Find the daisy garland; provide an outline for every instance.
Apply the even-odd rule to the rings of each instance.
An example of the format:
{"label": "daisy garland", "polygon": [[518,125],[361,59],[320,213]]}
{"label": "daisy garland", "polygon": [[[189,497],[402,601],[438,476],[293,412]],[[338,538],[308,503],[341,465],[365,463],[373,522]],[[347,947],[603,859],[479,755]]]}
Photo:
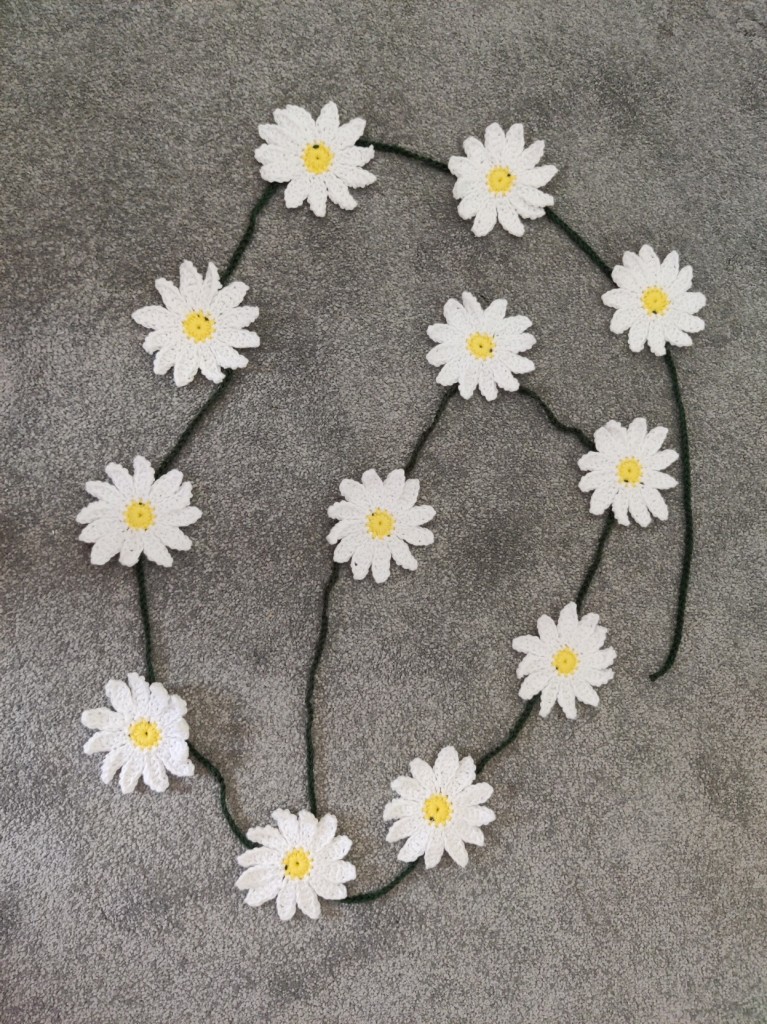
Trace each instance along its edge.
{"label": "daisy garland", "polygon": [[[147,459],[137,455],[131,472],[115,462],[106,466],[107,481],[89,481],[85,488],[94,500],[76,515],[93,564],[101,566],[113,558],[136,568],[148,679],[134,672],[105,686],[109,706],[83,711],[81,723],[93,731],[84,752],[105,754],[100,777],[107,784],[118,774],[121,792],[132,793],[140,781],[156,793],[168,789],[170,777],[194,774],[190,754],[216,779],[226,823],[247,850],[237,859],[244,870],[236,882],[253,908],[274,901],[279,919],[319,918],[323,900],[355,904],[380,898],[406,878],[421,859],[429,870],[447,857],[464,868],[494,821],[491,786],[475,777],[517,738],[536,706],[544,719],[557,704],[567,719],[576,719],[579,704],[597,707],[601,688],[613,680],[616,653],[596,612],[580,613],[614,521],[625,526],[669,518],[661,492],[677,484],[665,471],[679,456],[664,446],[668,431],[637,416],[625,427],[612,419],[590,436],[562,422],[537,393],[518,379],[533,371],[531,321],[498,298],[483,306],[469,290],[444,305],[444,321],[428,326],[430,364],[439,368],[436,382],[448,389],[402,467],[381,477],[374,468],[340,482],[341,499],[329,506],[333,566],[323,592],[319,631],[305,687],[308,811],[274,810],[273,824],[242,831],[226,802],[226,786],[221,770],[189,743],[185,701],[151,678],[152,631],[143,558],[170,567],[173,551],[188,551],[192,542],[185,532],[202,514],[191,502],[192,486],[177,469],[165,472],[224,389],[225,374],[248,363],[241,351],[261,344],[252,327],[259,308],[242,304],[248,287],[242,282],[222,283],[215,264],[209,263],[204,276],[187,260],[180,265],[178,286],[160,277],[155,283],[164,305],[141,307],[132,317],[150,332],[143,343],[159,375],[172,369],[176,385],[185,386],[199,373],[219,385],[180,435],[157,475]],[[357,870],[347,859],[352,845],[332,814],[317,814],[313,728],[315,682],[329,632],[329,600],[346,562],[354,579],[387,582],[394,566],[413,572],[418,565],[412,549],[433,544],[434,507],[418,503],[420,484],[410,474],[455,392],[467,399],[477,392],[489,402],[514,390],[537,401],[550,423],[590,449],[579,460],[581,490],[590,494],[591,514],[610,512],[576,597],[554,617],[539,615],[536,634],[518,635],[511,645],[522,656],[516,668],[524,708],[509,725],[504,739],[475,760],[443,745],[432,764],[418,757],[391,785],[396,795],[383,809],[388,842],[400,844],[396,857],[407,866],[375,891],[347,894]],[[263,178],[271,184],[255,203],[245,232],[222,276],[227,282],[252,239],[256,221],[278,183],[284,184],[287,208],[308,204],[315,216],[325,216],[328,201],[348,211],[358,204],[351,191],[376,181],[366,167],[374,148],[361,137],[366,123],[358,117],[343,125],[335,103],[326,103],[315,120],[307,110],[292,104],[274,111],[274,122],[258,127],[264,143],[255,150]],[[629,348],[663,355],[677,408],[685,515],[685,545],[673,640],[657,678],[672,666],[681,638],[692,550],[692,513],[687,428],[678,377],[669,346],[687,346],[704,325],[697,315],[706,299],[691,290],[692,272],[673,251],[662,261],[645,245],[611,272],[616,287],[602,297],[615,311],[610,326],[614,333],[628,332]],[[556,173],[554,165],[541,165],[544,143],[525,144],[523,126],[490,124],[481,140],[470,136],[464,143],[465,157],[452,157],[448,165],[387,142],[376,147],[454,176],[458,213],[480,238],[498,223],[508,232],[521,237],[525,220],[547,216],[607,275],[610,269],[579,234],[549,210],[554,198],[542,190]]]}

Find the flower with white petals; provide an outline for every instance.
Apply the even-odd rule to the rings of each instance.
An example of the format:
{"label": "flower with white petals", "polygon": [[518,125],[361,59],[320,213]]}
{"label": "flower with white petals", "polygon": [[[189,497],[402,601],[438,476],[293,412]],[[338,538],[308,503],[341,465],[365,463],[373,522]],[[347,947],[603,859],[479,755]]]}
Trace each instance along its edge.
{"label": "flower with white petals", "polygon": [[275,899],[279,918],[286,922],[293,917],[297,906],[308,918],[317,919],[320,915],[319,899],[338,900],[346,898],[346,883],[356,878],[356,868],[345,859],[353,844],[347,836],[336,836],[337,820],[332,814],[326,814],[318,820],[310,811],[302,810],[297,816],[282,808],[272,813],[278,828],[271,826],[252,828],[247,832],[248,840],[261,845],[238,856],[238,863],[246,869],[236,881],[237,887],[247,891],[245,902],[253,908]]}
{"label": "flower with white petals", "polygon": [[459,200],[458,213],[462,219],[473,219],[472,232],[478,236],[487,235],[499,220],[504,229],[515,236],[523,236],[524,228],[521,218],[539,218],[554,201],[551,195],[540,190],[558,173],[554,165],[537,166],[544,152],[544,143],[537,140],[525,149],[523,124],[515,124],[506,132],[495,122],[486,129],[484,143],[471,136],[462,143],[467,157],[451,157],[448,164],[450,172],[457,178],[453,190],[454,197]]}
{"label": "flower with white petals", "polygon": [[495,812],[483,805],[492,797],[493,787],[486,783],[475,783],[476,769],[472,757],[460,759],[455,748],[449,746],[440,750],[433,768],[417,757],[410,764],[411,775],[399,777],[390,784],[398,796],[386,805],[383,815],[385,821],[395,820],[386,837],[390,843],[408,839],[397,854],[400,861],[411,862],[424,855],[426,869],[437,865],[446,851],[459,866],[466,867],[468,856],[465,843],[484,846],[483,827],[495,820]]}
{"label": "flower with white petals", "polygon": [[685,266],[680,270],[678,252],[671,251],[662,262],[650,245],[642,245],[639,254],[624,252],[622,265],[614,267],[611,276],[618,287],[603,294],[602,299],[604,304],[616,310],[611,319],[610,330],[617,335],[628,330],[628,343],[632,352],[640,352],[646,343],[654,355],[663,356],[666,351],[666,344],[684,347],[692,345],[690,334],[704,330],[704,321],[695,314],[707,303],[703,293],[690,291],[693,273],[691,266]]}
{"label": "flower with white petals", "polygon": [[143,344],[145,352],[155,353],[154,372],[160,376],[173,367],[175,385],[184,386],[191,382],[199,370],[209,381],[220,382],[225,378],[222,370],[245,367],[249,361],[237,349],[258,347],[261,341],[256,333],[246,329],[258,316],[258,307],[241,305],[249,287],[239,281],[222,286],[215,265],[210,262],[204,279],[190,261],[181,263],[178,289],[170,280],[159,278],[154,282],[164,304],[144,307],[131,314],[137,323],[150,330]]}
{"label": "flower with white petals", "polygon": [[660,450],[668,433],[666,427],[658,426],[648,432],[646,419],[637,417],[626,429],[617,421],[610,421],[594,433],[596,451],[587,452],[577,462],[584,474],[579,483],[580,491],[592,493],[590,508],[591,514],[600,515],[611,506],[616,520],[623,526],[630,526],[629,515],[642,527],[650,526],[652,516],[663,521],[668,519],[668,506],[659,491],[676,486],[677,480],[663,471],[679,457],[673,449]]}
{"label": "flower with white petals", "polygon": [[494,400],[497,396],[499,387],[510,392],[519,389],[519,382],[515,375],[532,371],[536,366],[530,359],[518,354],[531,348],[535,343],[534,335],[526,333],[532,322],[524,316],[506,317],[507,303],[505,299],[496,299],[485,310],[471,293],[464,291],[461,302],[451,298],[444,306],[445,323],[431,324],[426,331],[436,345],[426,354],[429,364],[442,367],[436,379],[442,385],[458,384],[460,394],[467,399],[472,396],[477,386],[485,399]]}
{"label": "flower with white petals", "polygon": [[105,469],[112,482],[88,481],[84,488],[96,499],[78,513],[75,521],[86,526],[79,535],[79,540],[92,544],[91,563],[101,566],[118,553],[120,564],[133,567],[143,553],[150,560],[166,567],[172,566],[173,560],[168,549],[185,551],[191,549],[191,542],[180,528],[193,524],[201,517],[201,510],[191,505],[192,484],[184,481],[180,471],[172,470],[155,479],[154,470],[145,458],[136,456],[133,475],[120,464],[110,463]]}
{"label": "flower with white petals", "polygon": [[359,117],[341,126],[337,105],[330,101],[323,108],[315,121],[307,110],[293,104],[274,111],[275,124],[259,124],[259,132],[265,143],[255,150],[256,159],[262,164],[261,175],[268,182],[286,182],[285,205],[289,208],[299,207],[307,200],[313,213],[321,217],[325,216],[328,199],[345,210],[352,210],[358,205],[348,189],[366,186],[374,182],[375,176],[363,168],[374,156],[374,147],[355,145],[365,129],[365,121]]}
{"label": "flower with white petals", "polygon": [[358,580],[364,579],[371,568],[374,580],[380,584],[389,578],[391,558],[404,569],[415,570],[418,564],[407,545],[425,546],[433,544],[434,534],[423,526],[435,516],[435,510],[429,505],[416,505],[420,482],[415,479],[406,480],[404,470],[393,470],[383,482],[375,470],[370,469],[363,473],[361,483],[350,479],[342,480],[339,488],[345,500],[332,504],[327,511],[330,518],[338,520],[327,536],[328,542],[336,545],[333,556],[335,562],[342,563],[350,561],[353,577]]}
{"label": "flower with white petals", "polygon": [[107,752],[101,770],[101,780],[108,785],[118,770],[120,790],[125,794],[133,792],[140,777],[153,791],[162,792],[168,788],[168,773],[182,777],[194,775],[194,767],[189,758],[188,741],[189,731],[186,719],[187,703],[177,695],[170,695],[161,683],[147,684],[143,676],[129,672],[127,683],[111,679],[105,686],[106,695],[114,710],[104,707],[87,710],[81,716],[82,725],[96,731],[83,747],[86,754]]}
{"label": "flower with white petals", "polygon": [[525,701],[541,693],[540,716],[546,717],[555,703],[559,704],[568,719],[576,718],[576,699],[592,706],[598,705],[599,699],[595,689],[612,680],[614,674],[611,667],[617,655],[612,647],[604,647],[607,630],[599,625],[599,615],[591,613],[579,618],[575,602],[571,602],[561,611],[557,624],[548,615],[542,615],[537,622],[538,636],[528,635],[515,638],[512,642],[513,649],[525,655],[517,669],[517,677],[524,680],[518,694]]}

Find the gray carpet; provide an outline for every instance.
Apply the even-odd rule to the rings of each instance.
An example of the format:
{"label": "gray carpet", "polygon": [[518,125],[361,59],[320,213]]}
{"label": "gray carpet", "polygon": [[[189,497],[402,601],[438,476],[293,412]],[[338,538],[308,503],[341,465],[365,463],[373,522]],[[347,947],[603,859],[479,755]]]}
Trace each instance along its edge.
{"label": "gray carpet", "polygon": [[[395,1024],[742,1024],[767,1020],[765,745],[765,352],[764,9],[756,2],[568,0],[547,4],[285,2],[4,3],[0,38],[3,66],[3,471],[4,684],[0,734],[1,1020],[10,1024],[240,1024]],[[327,906],[321,920],[279,923],[273,905],[252,911],[235,888],[237,843],[224,824],[210,775],[174,781],[165,796],[101,785],[97,759],[82,755],[81,710],[101,703],[103,682],[143,667],[134,574],[115,564],[92,568],[73,519],[108,460],[160,459],[212,386],[201,379],[182,391],[155,375],[130,312],[155,300],[154,277],[176,277],[180,260],[227,262],[262,186],[253,157],[257,125],[287,101],[317,110],[327,98],[368,121],[368,134],[445,159],[489,122],[523,120],[557,166],[556,207],[611,264],[644,242],[679,250],[708,298],[705,332],[677,360],[691,427],[697,547],[684,640],[676,668],[656,685],[647,679],[667,649],[682,542],[681,494],[672,494],[669,524],[614,531],[587,604],[608,624],[619,662],[598,710],[530,722],[516,746],[487,770],[498,820],[464,872],[447,860],[368,906]],[[664,364],[609,334],[602,276],[549,221],[532,222],[522,241],[498,231],[479,241],[457,217],[447,177],[381,154],[353,215],[332,208],[326,222],[272,203],[238,272],[261,309],[262,347],[179,461],[205,514],[173,569],[148,571],[159,678],[187,699],[193,737],[230,780],[234,812],[243,826],[265,823],[273,808],[304,806],[303,689],[329,563],[326,513],[341,477],[400,466],[439,401],[424,328],[462,288],[507,299],[535,323],[535,385],[562,417],[591,431],[610,418],[646,417],[677,429]],[[380,816],[390,779],[449,742],[475,757],[499,739],[518,710],[511,639],[573,597],[600,530],[577,486],[578,443],[552,431],[528,399],[453,401],[419,466],[423,498],[437,508],[436,539],[415,575],[397,571],[384,588],[343,575],[331,602],[331,637],[317,687],[318,797],[353,839],[359,890],[385,882],[398,868]]]}

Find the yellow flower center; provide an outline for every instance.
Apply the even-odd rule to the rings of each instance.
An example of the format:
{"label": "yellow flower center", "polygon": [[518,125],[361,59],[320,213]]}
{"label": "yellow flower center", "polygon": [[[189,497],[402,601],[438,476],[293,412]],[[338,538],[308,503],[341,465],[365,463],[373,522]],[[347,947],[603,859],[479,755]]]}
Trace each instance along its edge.
{"label": "yellow flower center", "polygon": [[496,347],[494,338],[488,334],[478,333],[474,333],[467,338],[466,346],[471,355],[480,360],[486,360],[492,358]]}
{"label": "yellow flower center", "polygon": [[312,867],[312,859],[308,852],[302,848],[294,848],[287,853],[283,860],[283,865],[285,873],[288,877],[298,880],[303,879],[310,871]]}
{"label": "yellow flower center", "polygon": [[667,293],[662,289],[658,287],[650,287],[644,291],[642,298],[642,302],[648,314],[653,315],[661,315],[665,313],[668,308],[670,303],[670,299]]}
{"label": "yellow flower center", "polygon": [[182,323],[182,327],[187,336],[196,343],[202,343],[208,341],[215,331],[215,320],[207,314],[200,311],[195,311],[188,314]]}
{"label": "yellow flower center", "polygon": [[579,660],[577,654],[569,647],[564,647],[555,653],[552,660],[553,667],[560,675],[569,676],[576,670]]}
{"label": "yellow flower center", "polygon": [[302,155],[304,164],[309,172],[318,175],[327,172],[333,162],[334,156],[333,151],[324,143],[320,142],[316,142],[306,146]]}
{"label": "yellow flower center", "polygon": [[146,719],[140,719],[132,724],[129,730],[129,736],[134,745],[143,749],[150,749],[156,747],[160,742],[162,738],[162,732],[156,723]]}
{"label": "yellow flower center", "polygon": [[427,822],[435,826],[442,827],[452,818],[453,812],[453,807],[450,801],[442,794],[435,794],[426,799],[423,805],[423,815]]}
{"label": "yellow flower center", "polygon": [[367,516],[367,529],[374,539],[386,539],[393,531],[396,524],[395,518],[387,511],[381,508],[377,508]]}
{"label": "yellow flower center", "polygon": [[642,475],[642,465],[635,457],[627,457],[620,461],[617,467],[617,475],[619,480],[624,484],[632,486],[640,482]]}
{"label": "yellow flower center", "polygon": [[138,530],[146,530],[152,525],[156,517],[152,505],[147,502],[141,501],[132,501],[126,507],[124,513],[124,517],[127,524],[131,529]]}
{"label": "yellow flower center", "polygon": [[516,175],[512,174],[506,166],[495,166],[487,173],[487,184],[490,191],[494,193],[504,195],[512,188],[516,181]]}

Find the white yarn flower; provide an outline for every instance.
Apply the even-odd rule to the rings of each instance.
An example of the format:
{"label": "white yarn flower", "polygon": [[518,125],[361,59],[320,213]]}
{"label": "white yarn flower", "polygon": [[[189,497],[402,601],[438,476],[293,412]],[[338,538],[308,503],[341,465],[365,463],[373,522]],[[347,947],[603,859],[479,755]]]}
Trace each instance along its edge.
{"label": "white yarn flower", "polygon": [[106,784],[110,783],[116,772],[120,770],[119,783],[121,791],[126,794],[134,791],[140,777],[151,790],[162,792],[168,788],[168,773],[182,777],[194,775],[194,766],[189,759],[187,742],[189,731],[186,719],[187,703],[177,695],[170,695],[161,683],[148,684],[142,675],[129,673],[126,682],[111,679],[105,686],[106,695],[114,710],[104,707],[84,711],[80,720],[85,727],[96,731],[84,745],[85,754],[107,752],[101,768],[101,779]]}
{"label": "white yarn flower", "polygon": [[536,166],[544,153],[544,141],[535,141],[525,149],[523,124],[514,124],[506,133],[496,122],[486,128],[484,144],[474,137],[467,138],[462,145],[467,157],[451,157],[448,164],[450,172],[457,178],[453,190],[454,197],[459,200],[458,213],[465,220],[473,218],[472,232],[477,236],[487,235],[499,220],[504,229],[515,236],[523,236],[524,228],[521,218],[539,218],[554,201],[551,195],[540,190],[558,173],[554,165]]}
{"label": "white yarn flower", "polygon": [[458,866],[465,867],[469,857],[464,843],[484,846],[483,827],[495,820],[495,814],[490,808],[482,806],[492,796],[493,787],[486,783],[474,783],[476,772],[472,757],[460,759],[454,747],[448,745],[439,752],[433,768],[419,758],[410,762],[411,776],[398,777],[390,784],[398,796],[387,804],[383,813],[384,821],[395,819],[387,834],[387,841],[394,842],[408,838],[398,853],[398,860],[412,862],[424,855],[426,869],[437,865],[446,851]]}
{"label": "white yarn flower", "polygon": [[516,391],[520,386],[515,374],[531,372],[536,366],[530,359],[518,354],[531,348],[536,343],[533,335],[526,332],[532,322],[524,316],[506,317],[507,301],[502,299],[495,300],[484,310],[475,297],[467,291],[462,294],[462,303],[454,299],[448,300],[444,307],[445,323],[431,324],[426,332],[436,344],[427,354],[428,363],[442,368],[437,376],[437,383],[448,386],[458,382],[460,394],[467,399],[472,396],[477,386],[485,399],[494,400],[497,396],[499,387],[508,391]]}
{"label": "white yarn flower", "polygon": [[340,563],[351,561],[353,578],[363,580],[371,568],[374,580],[378,583],[386,582],[390,575],[391,558],[402,568],[415,571],[418,563],[407,545],[428,546],[434,542],[433,533],[422,525],[435,517],[435,510],[429,505],[416,505],[420,485],[417,479],[406,480],[404,470],[393,470],[383,482],[375,470],[371,469],[363,473],[361,483],[350,479],[341,480],[339,489],[345,500],[334,503],[327,511],[330,518],[338,520],[327,536],[328,543],[336,545],[333,555],[334,561]]}
{"label": "white yarn flower", "polygon": [[180,471],[172,470],[155,479],[155,473],[149,462],[141,456],[135,456],[133,475],[121,465],[113,463],[107,465],[106,472],[113,482],[88,481],[84,488],[96,499],[78,513],[75,521],[86,526],[79,535],[79,540],[92,544],[91,564],[102,565],[118,553],[120,564],[133,567],[143,553],[150,560],[166,567],[172,566],[173,560],[168,549],[185,551],[191,549],[191,542],[180,528],[193,524],[201,517],[201,510],[191,505],[192,484],[184,481]]}
{"label": "white yarn flower", "polygon": [[154,284],[165,305],[141,307],[132,314],[133,321],[150,330],[142,346],[147,353],[155,353],[154,372],[160,376],[173,367],[175,384],[180,387],[189,384],[199,371],[209,380],[218,383],[224,379],[223,369],[243,368],[249,361],[237,349],[258,347],[261,341],[256,333],[245,329],[259,316],[258,306],[241,306],[249,287],[241,282],[233,282],[222,287],[217,269],[213,263],[209,263],[204,280],[191,262],[185,260],[180,266],[179,288],[166,279],[158,278]]}
{"label": "white yarn flower", "polygon": [[557,624],[548,615],[542,615],[537,622],[538,636],[528,635],[515,638],[511,647],[525,655],[517,669],[517,677],[524,680],[519,692],[520,699],[529,700],[537,694],[541,694],[540,716],[547,717],[555,702],[559,704],[568,719],[576,719],[576,699],[592,706],[598,705],[599,699],[595,689],[612,680],[614,674],[611,667],[617,655],[612,647],[603,647],[608,631],[599,625],[599,615],[590,612],[579,619],[575,602],[571,602],[561,611]]}
{"label": "white yarn flower", "polygon": [[344,859],[353,845],[347,836],[336,836],[337,820],[332,814],[326,814],[318,820],[309,810],[301,810],[297,816],[284,809],[277,809],[271,815],[278,825],[252,828],[246,833],[250,840],[261,845],[238,856],[238,863],[246,869],[235,882],[238,888],[246,890],[245,902],[254,908],[275,898],[279,918],[286,922],[293,917],[297,906],[308,918],[317,919],[320,915],[319,898],[336,901],[346,897],[346,883],[356,878],[356,868]]}
{"label": "white yarn flower", "polygon": [[578,467],[585,472],[579,483],[580,491],[591,492],[590,512],[600,516],[610,506],[617,522],[624,526],[630,525],[629,514],[642,527],[648,527],[653,516],[662,521],[668,520],[668,506],[659,491],[676,486],[677,481],[663,470],[677,460],[678,454],[673,449],[660,450],[668,433],[667,428],[658,426],[648,432],[646,419],[637,417],[626,429],[617,421],[610,421],[594,433],[595,449],[579,458]]}
{"label": "white yarn flower", "polygon": [[341,126],[337,105],[330,101],[323,108],[315,121],[307,110],[293,104],[274,111],[275,124],[259,124],[259,133],[266,143],[255,150],[256,159],[262,164],[261,175],[268,182],[286,182],[285,205],[289,208],[299,207],[307,200],[313,213],[320,217],[325,216],[328,199],[345,210],[353,210],[358,205],[348,189],[368,186],[377,178],[363,167],[374,157],[374,147],[354,145],[365,129],[365,121],[359,117]]}
{"label": "white yarn flower", "polygon": [[624,252],[622,265],[614,267],[611,276],[618,287],[602,295],[602,303],[616,310],[611,319],[610,330],[617,335],[628,330],[628,343],[632,352],[641,352],[646,342],[654,355],[661,356],[666,353],[666,344],[684,347],[692,345],[690,334],[704,330],[704,321],[695,314],[707,303],[703,293],[690,291],[693,273],[691,266],[680,268],[678,252],[671,251],[661,263],[651,245],[643,245],[638,255],[632,252]]}

